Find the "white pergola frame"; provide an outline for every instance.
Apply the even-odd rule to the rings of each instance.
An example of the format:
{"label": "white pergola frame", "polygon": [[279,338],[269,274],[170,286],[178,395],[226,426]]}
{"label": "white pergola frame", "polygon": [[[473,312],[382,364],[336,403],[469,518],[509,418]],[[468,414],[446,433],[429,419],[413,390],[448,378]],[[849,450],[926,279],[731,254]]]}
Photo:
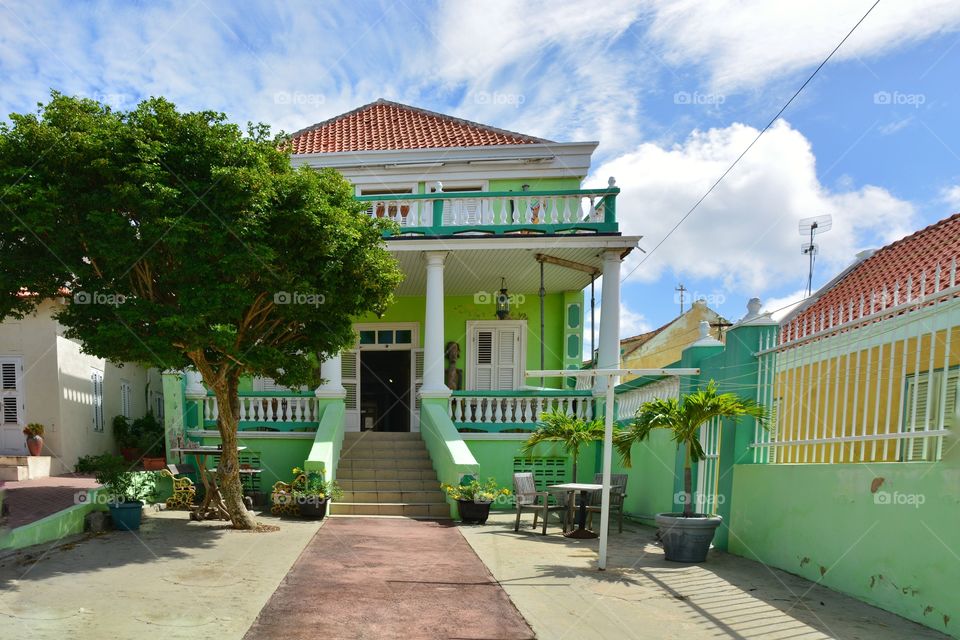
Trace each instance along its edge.
{"label": "white pergola frame", "polygon": [[612,459],[612,439],[614,416],[615,387],[620,376],[626,375],[645,376],[674,376],[697,375],[701,372],[699,368],[657,368],[653,369],[605,369],[583,370],[529,370],[525,373],[528,378],[545,377],[569,377],[582,378],[587,377],[606,378],[605,393],[605,424],[603,445],[603,461],[601,501],[601,522],[599,538],[599,547],[598,570],[605,571],[607,558],[607,544],[609,529],[609,506]]}

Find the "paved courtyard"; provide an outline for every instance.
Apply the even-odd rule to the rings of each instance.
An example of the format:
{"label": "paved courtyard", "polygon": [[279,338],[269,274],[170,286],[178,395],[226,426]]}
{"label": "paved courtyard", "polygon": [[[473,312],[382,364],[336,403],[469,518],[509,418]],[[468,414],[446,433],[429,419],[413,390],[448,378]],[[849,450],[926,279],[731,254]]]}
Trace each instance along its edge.
{"label": "paved courtyard", "polygon": [[0,638],[84,639],[161,637],[170,640],[215,636],[219,639],[312,637],[337,638],[529,638],[559,640],[683,638],[897,640],[947,637],[798,577],[734,556],[716,553],[703,566],[666,563],[648,528],[629,524],[623,534],[612,534],[607,572],[595,570],[597,542],[563,539],[555,525],[545,538],[527,528],[515,534],[510,514],[494,514],[486,526],[461,526],[398,519],[332,518],[322,523],[261,517],[263,522],[279,526],[279,531],[263,533],[234,532],[220,522],[189,523],[186,512],[150,512],[140,533],[115,532],[76,539],[66,544],[37,547],[0,561]]}
{"label": "paved courtyard", "polygon": [[0,489],[5,492],[4,502],[9,506],[10,514],[5,524],[12,529],[42,518],[74,505],[77,493],[98,487],[99,485],[92,477],[75,474],[66,475],[13,482],[9,481],[0,483]]}
{"label": "paved courtyard", "polygon": [[937,632],[800,578],[746,559],[714,552],[704,565],[688,565],[665,562],[661,548],[653,543],[654,529],[625,523],[624,534],[611,533],[607,572],[596,571],[597,540],[569,540],[559,535],[559,528],[553,525],[545,538],[529,528],[533,515],[525,515],[526,528],[515,534],[512,515],[495,514],[484,527],[461,527],[461,532],[506,591],[539,638],[554,640],[700,638],[771,639],[809,640],[827,638],[874,640],[897,640],[947,637]]}

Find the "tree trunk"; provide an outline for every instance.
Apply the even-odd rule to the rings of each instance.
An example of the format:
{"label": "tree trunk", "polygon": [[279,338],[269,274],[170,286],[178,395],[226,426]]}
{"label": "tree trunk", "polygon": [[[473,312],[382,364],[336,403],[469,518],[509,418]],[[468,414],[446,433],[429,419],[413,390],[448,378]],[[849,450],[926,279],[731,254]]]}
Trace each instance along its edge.
{"label": "tree trunk", "polygon": [[684,484],[684,499],[683,517],[693,517],[692,475],[692,465],[690,449],[688,444],[685,457],[683,482]]}
{"label": "tree trunk", "polygon": [[234,529],[256,529],[256,521],[252,512],[248,511],[244,502],[239,470],[239,464],[237,447],[239,443],[237,439],[239,407],[238,382],[237,378],[231,378],[221,384],[212,386],[218,402],[218,429],[221,437],[222,449],[218,466],[217,481]]}

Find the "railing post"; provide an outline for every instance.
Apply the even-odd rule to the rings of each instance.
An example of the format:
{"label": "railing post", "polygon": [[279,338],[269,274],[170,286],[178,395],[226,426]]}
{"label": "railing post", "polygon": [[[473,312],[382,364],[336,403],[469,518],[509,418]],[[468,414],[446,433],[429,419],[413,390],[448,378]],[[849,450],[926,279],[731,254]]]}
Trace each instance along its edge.
{"label": "railing post", "polygon": [[[604,222],[608,224],[612,224],[616,223],[616,194],[604,195]],[[611,190],[616,188],[616,182],[614,177],[610,177],[608,180],[608,186]]]}
{"label": "railing post", "polygon": [[[434,199],[432,209],[432,218],[431,225],[436,235],[442,235],[444,199]],[[443,193],[443,187],[442,183],[438,181],[435,186],[435,193]]]}

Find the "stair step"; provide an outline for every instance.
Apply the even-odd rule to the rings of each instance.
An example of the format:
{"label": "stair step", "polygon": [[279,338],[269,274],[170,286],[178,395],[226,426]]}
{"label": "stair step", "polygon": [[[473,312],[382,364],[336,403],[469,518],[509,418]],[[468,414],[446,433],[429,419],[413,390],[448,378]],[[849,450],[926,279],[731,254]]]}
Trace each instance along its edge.
{"label": "stair step", "polygon": [[359,503],[363,504],[378,503],[382,504],[389,503],[439,503],[445,501],[444,494],[435,488],[427,491],[413,491],[409,490],[395,491],[344,491],[342,501],[348,503]]}
{"label": "stair step", "polygon": [[411,480],[428,481],[439,483],[435,472],[432,468],[416,469],[407,469],[342,466],[338,466],[336,476],[338,480]]}
{"label": "stair step", "polygon": [[413,469],[417,470],[426,469],[432,469],[432,460],[428,457],[421,458],[341,458],[338,467],[338,474],[340,469]]}
{"label": "stair step", "polygon": [[0,481],[20,481],[29,479],[29,468],[25,465],[0,465]]}
{"label": "stair step", "polygon": [[397,479],[393,480],[370,480],[346,479],[338,475],[337,480],[343,491],[362,491],[385,492],[408,491],[429,491],[438,489],[439,482],[432,480],[406,479],[402,480]]}
{"label": "stair step", "polygon": [[420,434],[412,432],[379,432],[367,431],[365,432],[346,432],[344,435],[344,442],[352,442],[358,440],[378,441],[395,440],[418,440],[422,441]]}
{"label": "stair step", "polygon": [[348,447],[353,450],[358,448],[372,450],[416,450],[425,449],[425,444],[421,439],[401,440],[383,440],[358,438],[349,440],[345,439],[343,445],[345,451]]}
{"label": "stair step", "polygon": [[446,502],[416,503],[382,503],[376,504],[341,502],[335,502],[330,505],[331,515],[392,516],[450,518],[450,507]]}
{"label": "stair step", "polygon": [[429,453],[426,449],[416,450],[369,450],[351,449],[343,452],[341,456],[341,461],[346,460],[356,460],[360,459],[377,460],[395,459],[410,460],[418,460],[429,459]]}

